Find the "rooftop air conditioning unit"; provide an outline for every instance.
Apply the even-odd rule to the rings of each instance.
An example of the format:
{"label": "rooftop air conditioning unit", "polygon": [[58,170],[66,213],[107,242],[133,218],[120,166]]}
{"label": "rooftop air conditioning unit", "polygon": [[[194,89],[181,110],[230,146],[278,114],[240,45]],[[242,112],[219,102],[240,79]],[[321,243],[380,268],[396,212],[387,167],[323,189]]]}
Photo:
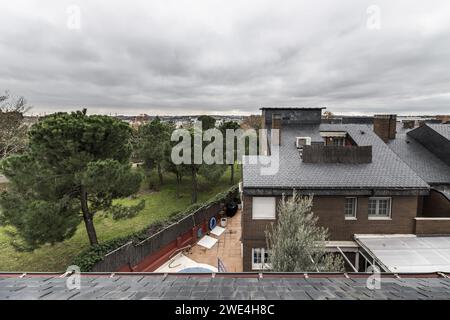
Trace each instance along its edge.
{"label": "rooftop air conditioning unit", "polygon": [[311,137],[296,137],[296,145],[297,149],[302,149],[304,145],[311,145]]}

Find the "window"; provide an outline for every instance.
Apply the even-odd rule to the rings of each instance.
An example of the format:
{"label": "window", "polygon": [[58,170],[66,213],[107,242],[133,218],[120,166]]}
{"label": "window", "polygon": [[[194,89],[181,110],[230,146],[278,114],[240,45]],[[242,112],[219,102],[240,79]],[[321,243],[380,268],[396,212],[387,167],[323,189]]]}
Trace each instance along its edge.
{"label": "window", "polygon": [[387,197],[372,197],[374,198],[369,198],[368,207],[368,213],[369,219],[383,219],[390,218],[391,216],[391,198]]}
{"label": "window", "polygon": [[269,262],[269,251],[263,248],[253,248],[252,251],[252,269],[255,270],[267,270],[271,269],[271,266]]}
{"label": "window", "polygon": [[349,197],[345,198],[345,205],[344,209],[345,215],[345,219],[351,220],[352,219],[356,219],[357,203],[357,198],[355,197]]}
{"label": "window", "polygon": [[271,220],[275,219],[276,215],[276,212],[275,197],[253,197],[252,218],[255,219],[267,220]]}
{"label": "window", "polygon": [[330,145],[335,146],[344,146],[345,139],[344,138],[336,137],[331,137],[330,140]]}
{"label": "window", "polygon": [[260,267],[262,263],[262,256],[261,251],[264,249],[253,249],[253,268],[255,268],[255,266],[259,266]]}

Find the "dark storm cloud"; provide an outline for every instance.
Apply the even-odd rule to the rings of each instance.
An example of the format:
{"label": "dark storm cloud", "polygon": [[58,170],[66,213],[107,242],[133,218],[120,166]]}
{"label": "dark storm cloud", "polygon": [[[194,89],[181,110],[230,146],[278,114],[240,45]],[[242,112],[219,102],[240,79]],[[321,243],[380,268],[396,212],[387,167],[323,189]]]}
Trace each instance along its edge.
{"label": "dark storm cloud", "polygon": [[[369,1],[221,1],[205,0],[175,1],[86,1],[17,1],[0,4],[3,18],[0,22],[0,90],[8,89],[16,95],[24,95],[34,107],[33,112],[65,110],[88,107],[90,112],[134,114],[144,112],[162,114],[212,112],[217,113],[256,112],[259,106],[289,105],[326,106],[334,112],[361,113],[388,112],[411,113],[448,113],[450,109],[450,74],[446,71],[450,66],[450,4],[446,1],[377,1],[381,16],[379,31],[367,29]],[[81,11],[81,30],[67,28],[67,7],[77,5]]]}

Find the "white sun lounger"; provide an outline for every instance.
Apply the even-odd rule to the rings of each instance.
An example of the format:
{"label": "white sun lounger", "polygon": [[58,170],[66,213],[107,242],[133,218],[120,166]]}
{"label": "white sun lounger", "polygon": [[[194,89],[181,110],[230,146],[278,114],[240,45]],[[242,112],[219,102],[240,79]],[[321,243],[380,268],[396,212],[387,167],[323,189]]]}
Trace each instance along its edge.
{"label": "white sun lounger", "polygon": [[210,249],[216,244],[218,240],[214,238],[207,235],[206,235],[200,240],[199,240],[197,244],[202,246],[208,249]]}
{"label": "white sun lounger", "polygon": [[210,233],[216,236],[220,236],[225,230],[225,228],[218,226],[216,226]]}

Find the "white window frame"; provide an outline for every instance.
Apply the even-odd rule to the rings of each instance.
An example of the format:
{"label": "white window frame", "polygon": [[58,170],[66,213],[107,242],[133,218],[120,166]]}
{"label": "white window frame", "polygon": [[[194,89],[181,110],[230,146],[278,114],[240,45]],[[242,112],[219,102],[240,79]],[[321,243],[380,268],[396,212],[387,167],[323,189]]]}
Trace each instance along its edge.
{"label": "white window frame", "polygon": [[[252,197],[252,219],[255,220],[275,220],[276,218],[276,198],[274,197]],[[257,213],[255,216],[255,214],[259,208],[255,208],[255,199],[264,199],[269,200],[269,199],[273,201],[273,214],[264,216],[257,216]]]}
{"label": "white window frame", "polygon": [[[252,263],[252,270],[271,270],[272,267],[271,264],[266,262],[265,259],[265,254],[268,254],[267,249],[263,248],[252,248],[252,257],[251,255]],[[261,263],[255,263],[254,256],[255,256],[255,252],[259,252],[259,253],[261,257]]]}
{"label": "white window frame", "polygon": [[[344,214],[345,220],[357,220],[357,213],[358,205],[358,201],[357,197],[345,197],[344,204]],[[346,200],[349,199],[354,199],[354,212],[352,216],[350,216],[346,215]]]}
{"label": "white window frame", "polygon": [[[368,219],[371,220],[391,220],[392,212],[392,197],[369,197],[368,206]],[[389,205],[388,212],[388,216],[381,216],[377,214],[378,215],[370,215],[369,210],[369,204],[370,200],[376,200],[376,209],[375,209],[378,214],[379,210],[379,206],[380,200],[389,200],[388,205]]]}

